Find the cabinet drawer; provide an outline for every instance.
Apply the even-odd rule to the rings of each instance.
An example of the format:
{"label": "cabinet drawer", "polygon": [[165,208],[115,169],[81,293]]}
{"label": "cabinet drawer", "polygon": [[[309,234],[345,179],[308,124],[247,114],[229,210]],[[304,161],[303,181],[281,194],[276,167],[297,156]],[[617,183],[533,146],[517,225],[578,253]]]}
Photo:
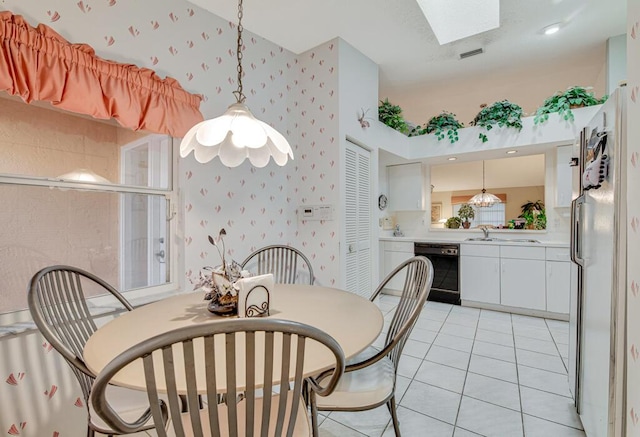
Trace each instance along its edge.
{"label": "cabinet drawer", "polygon": [[512,246],[500,246],[500,256],[503,258],[523,259],[540,260],[545,260],[545,247]]}
{"label": "cabinet drawer", "polygon": [[495,245],[465,244],[460,244],[460,255],[467,256],[493,257],[500,257],[500,250],[499,246]]}
{"label": "cabinet drawer", "polygon": [[546,259],[549,261],[570,261],[569,248],[554,248],[546,247]]}
{"label": "cabinet drawer", "polygon": [[414,253],[414,243],[405,241],[385,241],[384,249],[387,251],[401,252],[405,252]]}

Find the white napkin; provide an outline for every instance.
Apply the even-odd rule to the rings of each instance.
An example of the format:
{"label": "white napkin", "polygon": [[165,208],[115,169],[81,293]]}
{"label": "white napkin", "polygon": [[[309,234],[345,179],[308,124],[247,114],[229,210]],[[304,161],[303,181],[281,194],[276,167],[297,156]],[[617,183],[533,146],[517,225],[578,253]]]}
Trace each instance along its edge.
{"label": "white napkin", "polygon": [[[264,274],[266,275],[261,275],[237,280],[235,284],[238,290],[238,317],[247,317],[246,311],[250,306],[255,306],[261,310],[268,307],[270,301],[269,296],[274,287],[274,281],[273,274]],[[253,291],[248,297],[248,295],[251,290]]]}

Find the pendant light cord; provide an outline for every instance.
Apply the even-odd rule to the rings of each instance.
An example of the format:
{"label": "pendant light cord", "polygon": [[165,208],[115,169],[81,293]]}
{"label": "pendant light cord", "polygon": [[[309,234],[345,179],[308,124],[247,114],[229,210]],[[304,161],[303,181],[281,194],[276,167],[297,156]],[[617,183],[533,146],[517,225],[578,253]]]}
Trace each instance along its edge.
{"label": "pendant light cord", "polygon": [[484,160],[482,161],[483,167],[483,179],[482,192],[483,194],[486,193],[485,184],[485,162]]}
{"label": "pendant light cord", "polygon": [[242,60],[243,56],[242,53],[243,43],[242,34],[243,28],[242,24],[243,12],[243,1],[239,0],[238,8],[237,43],[237,59],[238,63],[237,68],[237,81],[238,85],[237,90],[233,92],[236,97],[238,103],[244,103],[246,98],[243,92],[242,76],[243,76]]}

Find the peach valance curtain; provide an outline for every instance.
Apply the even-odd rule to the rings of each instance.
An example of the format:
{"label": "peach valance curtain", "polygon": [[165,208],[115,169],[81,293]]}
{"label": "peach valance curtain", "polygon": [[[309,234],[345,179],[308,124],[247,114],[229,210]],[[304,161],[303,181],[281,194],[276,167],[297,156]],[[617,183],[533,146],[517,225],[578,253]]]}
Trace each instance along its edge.
{"label": "peach valance curtain", "polygon": [[183,89],[175,79],[169,77],[162,79],[152,70],[131,65],[118,63],[97,57],[93,48],[85,44],[71,44],[48,26],[40,24],[34,29],[22,17],[3,10],[0,14],[0,89],[19,96],[27,103],[36,100],[47,101],[60,108],[70,111],[89,115],[101,119],[115,118],[122,126],[136,130],[145,130],[181,137],[196,123],[204,119],[198,108],[202,97],[189,93]]}

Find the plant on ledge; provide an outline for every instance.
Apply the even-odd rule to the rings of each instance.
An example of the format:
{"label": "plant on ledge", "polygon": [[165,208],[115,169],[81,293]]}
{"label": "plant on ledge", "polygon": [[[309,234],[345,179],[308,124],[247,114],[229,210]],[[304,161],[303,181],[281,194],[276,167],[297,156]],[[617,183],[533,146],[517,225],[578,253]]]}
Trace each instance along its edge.
{"label": "plant on ledge", "polygon": [[[523,114],[523,110],[519,105],[512,103],[507,100],[496,102],[490,106],[483,107],[470,124],[473,126],[479,126],[484,128],[488,131],[492,129],[496,124],[500,127],[511,127],[522,130],[522,122],[521,118]],[[481,132],[479,136],[483,143],[488,141],[487,135]]]}
{"label": "plant on ledge", "polygon": [[445,111],[442,112],[442,113],[431,118],[423,130],[422,134],[427,133],[434,133],[439,141],[443,139],[446,135],[452,144],[458,141],[458,129],[463,127],[463,124],[455,118],[455,114]]}
{"label": "plant on ledge", "polygon": [[562,92],[558,91],[552,96],[546,99],[543,104],[536,111],[534,119],[534,124],[539,124],[548,120],[549,114],[557,112],[561,118],[566,121],[574,121],[573,108],[590,106],[602,104],[607,100],[608,96],[604,96],[600,99],[596,98],[593,92],[587,91],[592,89],[592,87],[585,87],[573,86]]}
{"label": "plant on ledge", "polygon": [[539,200],[534,202],[528,201],[521,206],[522,214],[518,217],[526,219],[525,228],[530,229],[541,230],[546,229],[546,218],[545,205],[543,201]]}
{"label": "plant on ledge", "polygon": [[473,219],[475,216],[475,211],[470,204],[465,203],[459,208],[458,215],[462,221],[462,224],[465,229],[469,229],[470,225],[469,219]]}
{"label": "plant on ledge", "polygon": [[462,222],[460,218],[458,217],[449,217],[445,223],[445,227],[449,229],[457,229],[461,226]]}
{"label": "plant on ledge", "polygon": [[400,106],[394,105],[386,99],[380,102],[378,109],[379,120],[388,126],[404,134],[409,134],[409,127],[402,115],[402,110]]}

